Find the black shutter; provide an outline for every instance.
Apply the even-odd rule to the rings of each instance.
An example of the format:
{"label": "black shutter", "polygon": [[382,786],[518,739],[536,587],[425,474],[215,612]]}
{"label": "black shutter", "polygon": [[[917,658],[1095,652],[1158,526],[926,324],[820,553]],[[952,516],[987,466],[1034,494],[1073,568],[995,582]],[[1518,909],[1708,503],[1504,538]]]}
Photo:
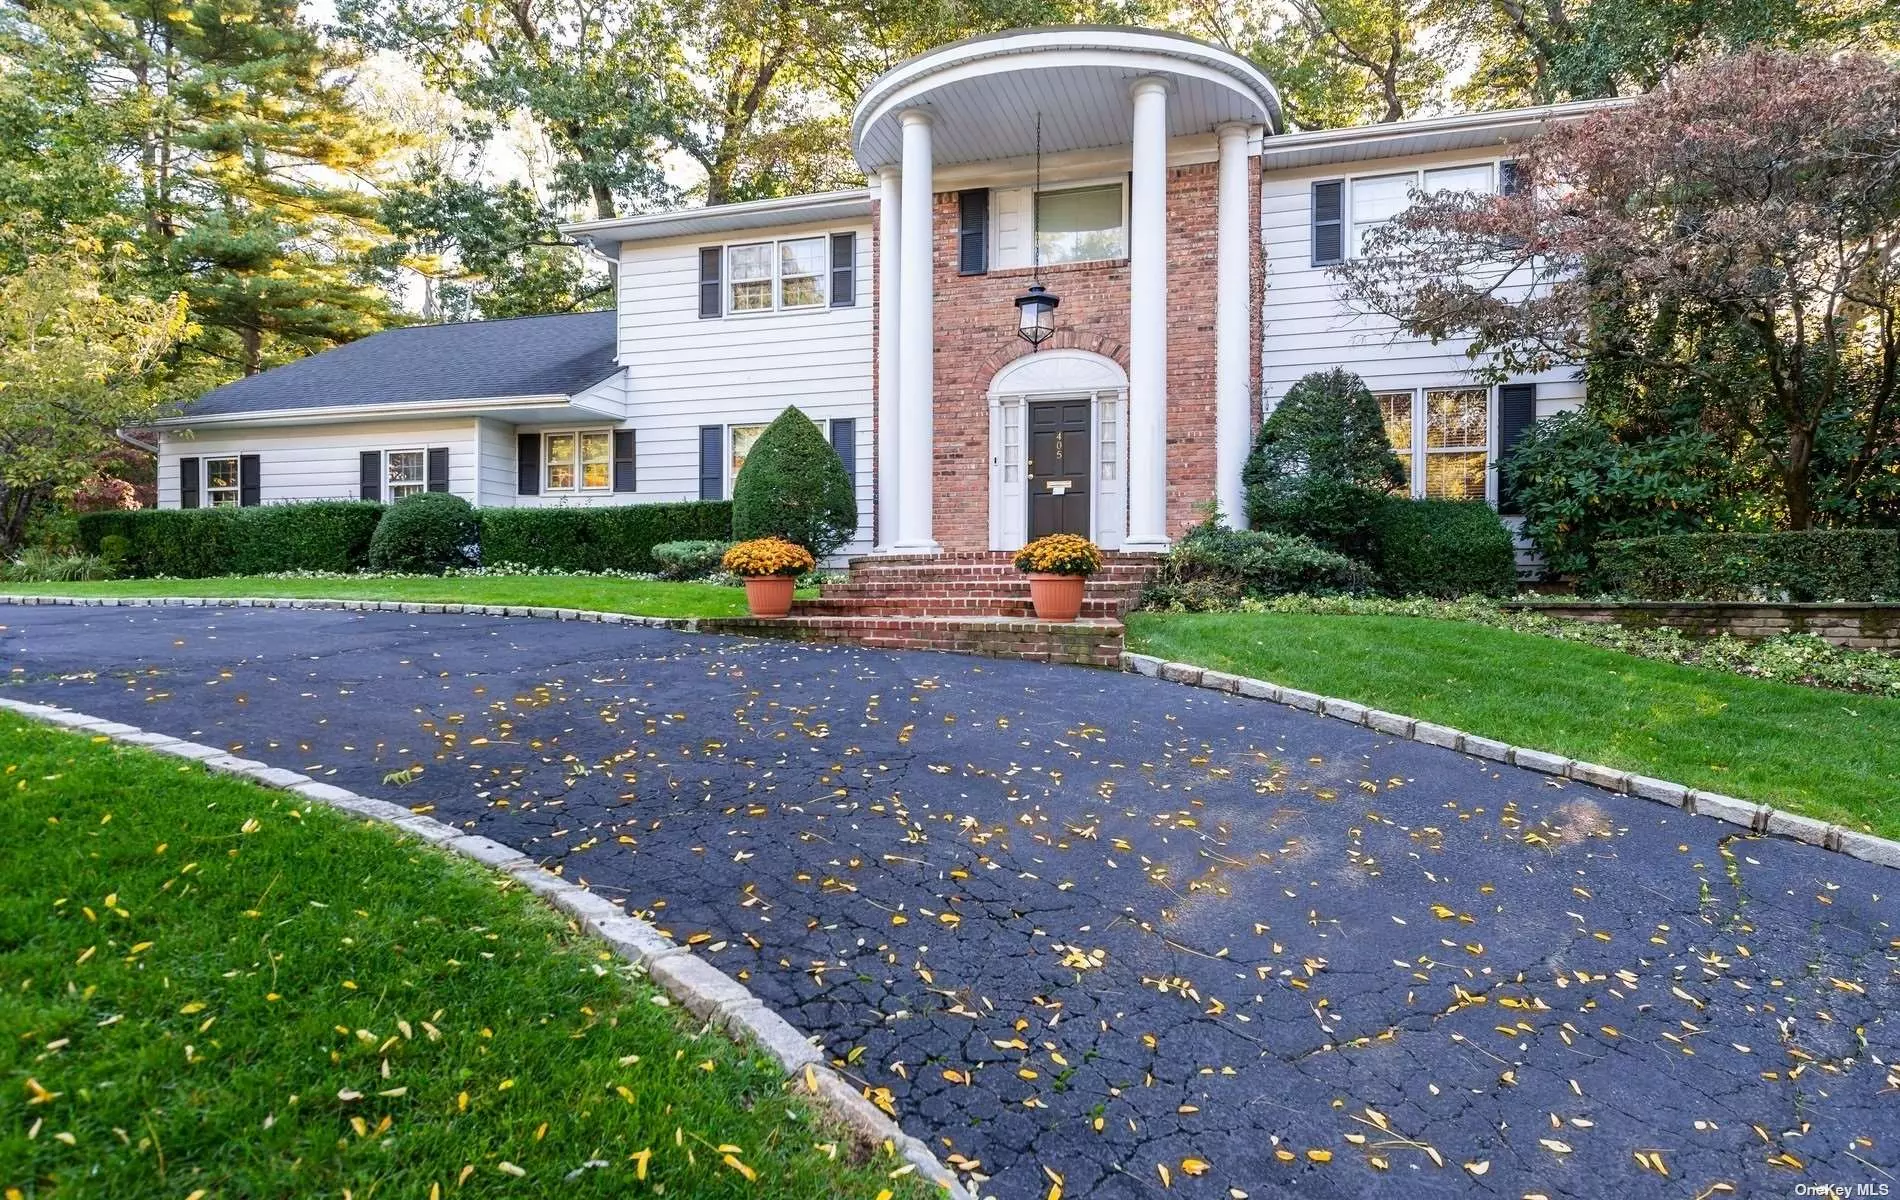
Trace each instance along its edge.
{"label": "black shutter", "polygon": [[988,271],[987,257],[990,201],[988,188],[965,190],[959,193],[959,274],[964,275],[981,275]]}
{"label": "black shutter", "polygon": [[1312,246],[1311,265],[1317,266],[1341,263],[1344,257],[1344,182],[1340,180],[1316,181],[1312,186]]}
{"label": "black shutter", "polygon": [[707,247],[699,250],[699,318],[720,318],[723,314],[722,271],[723,250],[719,247]]}
{"label": "black shutter", "polygon": [[834,233],[830,239],[831,287],[830,306],[834,308],[855,306],[855,288],[856,268],[855,233]]}
{"label": "black shutter", "polygon": [[854,419],[832,419],[829,426],[829,438],[834,449],[838,454],[855,491],[857,480],[857,465],[856,424]]}
{"label": "black shutter", "polygon": [[1498,169],[1499,191],[1501,195],[1513,195],[1518,191],[1520,178],[1518,164],[1515,160],[1506,160],[1499,163]]}
{"label": "black shutter", "polygon": [[1536,421],[1537,386],[1533,384],[1509,384],[1499,386],[1497,391],[1499,430],[1499,452],[1498,511],[1506,515],[1521,515],[1521,508],[1513,494],[1502,466]]}
{"label": "black shutter", "polygon": [[701,500],[715,501],[724,499],[723,490],[723,426],[717,425],[700,426],[699,447],[699,496]]}
{"label": "black shutter", "polygon": [[261,468],[259,455],[240,455],[239,460],[239,504],[243,507],[253,507],[261,504]]}
{"label": "black shutter", "polygon": [[449,450],[445,447],[436,447],[426,450],[426,490],[432,492],[449,492]]}
{"label": "black shutter", "polygon": [[180,507],[184,509],[195,509],[201,506],[200,479],[200,470],[201,460],[197,457],[180,458]]}
{"label": "black shutter", "polygon": [[518,477],[517,491],[519,495],[538,495],[540,491],[541,468],[540,464],[541,444],[541,435],[537,433],[522,433],[517,437]]}
{"label": "black shutter", "polygon": [[637,490],[636,462],[636,439],[634,430],[621,429],[613,431],[612,490],[616,492],[633,492]]}
{"label": "black shutter", "polygon": [[382,463],[381,451],[367,450],[359,452],[359,487],[360,499],[368,501],[381,501]]}

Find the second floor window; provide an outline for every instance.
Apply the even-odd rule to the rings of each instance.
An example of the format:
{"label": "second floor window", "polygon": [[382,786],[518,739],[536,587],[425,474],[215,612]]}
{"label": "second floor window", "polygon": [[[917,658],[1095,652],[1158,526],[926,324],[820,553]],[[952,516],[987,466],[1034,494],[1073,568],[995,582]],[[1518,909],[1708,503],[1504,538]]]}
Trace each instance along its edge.
{"label": "second floor window", "polygon": [[1485,163],[1355,178],[1349,181],[1350,255],[1356,257],[1364,253],[1367,240],[1372,233],[1410,206],[1413,188],[1428,194],[1449,191],[1488,193],[1495,189],[1494,163]]}
{"label": "second floor window", "polygon": [[1128,252],[1121,185],[1105,185],[1041,191],[1034,197],[1037,250],[1043,265],[1125,258]]}
{"label": "second floor window", "polygon": [[727,312],[738,313],[821,307],[827,303],[827,239],[823,236],[730,246],[727,250],[728,290]]}

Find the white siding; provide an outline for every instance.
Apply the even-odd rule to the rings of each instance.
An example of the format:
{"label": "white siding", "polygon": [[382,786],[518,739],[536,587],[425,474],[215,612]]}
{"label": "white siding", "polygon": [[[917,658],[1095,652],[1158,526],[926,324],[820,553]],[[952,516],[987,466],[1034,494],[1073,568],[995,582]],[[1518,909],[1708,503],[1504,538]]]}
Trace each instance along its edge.
{"label": "white siding", "polygon": [[855,225],[803,225],[748,231],[731,239],[735,243],[843,232],[856,233],[855,304],[849,307],[736,315],[704,320],[698,316],[698,249],[720,243],[708,238],[625,244],[621,255],[619,356],[626,368],[628,424],[637,431],[638,502],[698,499],[699,426],[769,422],[791,404],[822,425],[836,417],[856,420],[860,536],[844,553],[868,550],[873,496],[872,252],[870,224]]}
{"label": "white siding", "polygon": [[325,499],[359,499],[360,491],[359,453],[366,450],[449,448],[449,491],[474,503],[476,471],[475,420],[460,418],[450,420],[373,422],[292,426],[207,427],[201,430],[166,429],[161,434],[157,473],[159,508],[179,508],[179,458],[248,454],[259,455],[260,499],[264,504]]}
{"label": "white siding", "polygon": [[[1338,286],[1325,269],[1311,266],[1311,186],[1317,180],[1374,176],[1429,167],[1493,162],[1501,156],[1465,152],[1383,159],[1269,173],[1264,177],[1261,216],[1268,282],[1263,310],[1263,401],[1269,410],[1295,381],[1310,372],[1342,365],[1360,374],[1373,390],[1469,385],[1471,366],[1462,339],[1434,345],[1424,339],[1401,336],[1388,320],[1353,313],[1339,297]],[[1536,376],[1540,417],[1578,405],[1584,387],[1572,369],[1561,369]]]}

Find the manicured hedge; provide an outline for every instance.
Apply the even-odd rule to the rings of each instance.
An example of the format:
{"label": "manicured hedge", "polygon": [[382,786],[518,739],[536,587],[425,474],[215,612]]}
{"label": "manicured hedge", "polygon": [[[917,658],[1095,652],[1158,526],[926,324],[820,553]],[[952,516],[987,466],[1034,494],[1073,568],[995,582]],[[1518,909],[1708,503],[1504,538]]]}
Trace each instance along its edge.
{"label": "manicured hedge", "polygon": [[1508,596],[1516,591],[1515,553],[1510,533],[1487,504],[1477,501],[1387,499],[1376,512],[1371,535],[1373,562],[1384,589],[1392,595],[1449,598],[1469,595]]}
{"label": "manicured hedge", "polygon": [[653,571],[656,567],[650,552],[657,543],[685,540],[731,541],[732,537],[732,504],[726,500],[579,508],[489,508],[479,510],[484,563],[509,563],[559,570],[604,570]]}
{"label": "manicured hedge", "polygon": [[1863,601],[1900,598],[1900,532],[1889,530],[1812,530],[1757,534],[1676,534],[1608,541],[1598,545],[1598,567],[1590,583],[1597,591],[1648,600],[1775,601]]}
{"label": "manicured hedge", "polygon": [[320,501],[305,503],[249,507],[116,511],[82,514],[78,519],[79,540],[88,553],[100,553],[103,539],[116,536],[126,539],[125,554],[119,570],[126,575],[189,578],[299,570],[350,571],[366,566],[370,541],[385,507],[366,501]]}

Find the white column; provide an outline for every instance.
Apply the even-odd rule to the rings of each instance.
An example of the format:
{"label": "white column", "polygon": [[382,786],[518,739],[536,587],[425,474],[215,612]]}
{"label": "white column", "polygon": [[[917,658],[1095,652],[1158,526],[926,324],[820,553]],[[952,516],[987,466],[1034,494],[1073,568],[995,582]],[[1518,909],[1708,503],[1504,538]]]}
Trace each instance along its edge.
{"label": "white column", "polygon": [[902,112],[901,234],[900,239],[899,408],[898,484],[900,491],[898,536],[892,551],[907,554],[934,554],[942,552],[933,534],[934,348],[933,189],[933,154],[930,116],[916,109]]}
{"label": "white column", "polygon": [[876,552],[888,552],[898,536],[900,499],[899,494],[900,397],[901,259],[901,175],[894,167],[879,172],[880,201],[878,255],[878,343],[876,489]]}
{"label": "white column", "polygon": [[1131,297],[1129,344],[1129,530],[1122,549],[1135,552],[1164,550],[1169,544],[1166,526],[1167,465],[1166,461],[1167,297],[1167,142],[1166,83],[1156,78],[1141,78],[1132,85],[1133,106],[1129,265]]}
{"label": "white column", "polygon": [[1238,123],[1218,127],[1218,173],[1216,330],[1216,498],[1232,529],[1247,528],[1242,473],[1251,446],[1250,306],[1251,259],[1248,128]]}

